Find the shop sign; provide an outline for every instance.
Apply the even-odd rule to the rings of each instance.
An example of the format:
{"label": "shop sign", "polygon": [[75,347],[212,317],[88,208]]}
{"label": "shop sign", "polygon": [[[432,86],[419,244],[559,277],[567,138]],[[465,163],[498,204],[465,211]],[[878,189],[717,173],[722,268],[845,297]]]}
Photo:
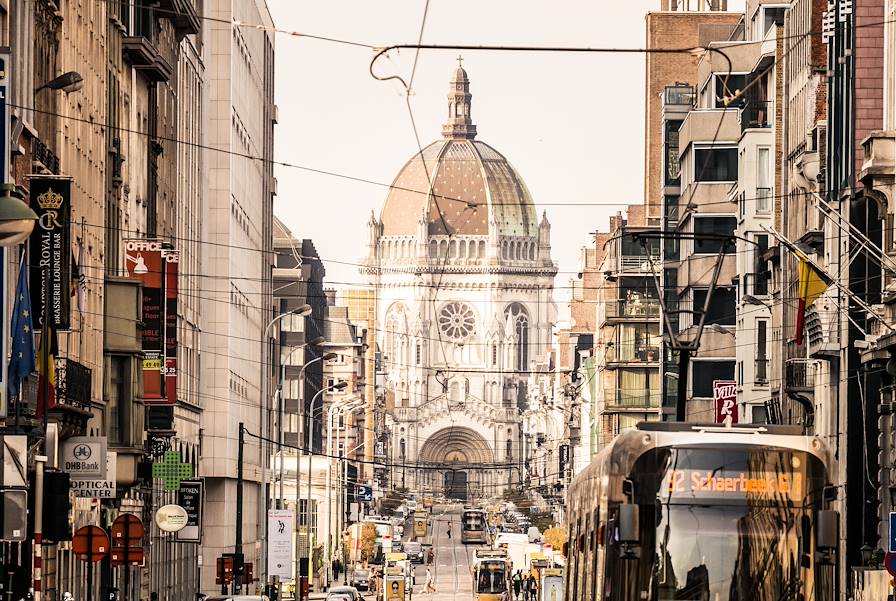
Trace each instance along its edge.
{"label": "shop sign", "polygon": [[72,437],[65,440],[62,445],[62,471],[69,473],[72,477],[72,486],[75,480],[90,479],[105,479],[107,475],[107,437]]}
{"label": "shop sign", "polygon": [[76,497],[106,499],[113,499],[116,497],[117,487],[116,483],[117,475],[117,453],[113,452],[106,452],[106,474],[101,478],[76,478],[73,476],[70,483],[72,494]]}
{"label": "shop sign", "polygon": [[128,239],[124,241],[125,251],[125,264],[129,277],[139,280],[143,283],[142,330],[143,368],[143,399],[146,404],[169,403],[163,394],[164,350],[165,307],[163,301],[163,294],[165,279],[165,265],[162,242],[150,239]]}
{"label": "shop sign", "polygon": [[729,418],[732,424],[738,423],[738,418],[737,395],[736,391],[737,383],[732,380],[715,380],[713,383],[713,390],[715,410],[715,423],[725,423]]}
{"label": "shop sign", "polygon": [[71,255],[70,232],[71,210],[71,178],[67,176],[31,175],[29,179],[30,206],[38,216],[33,232],[29,238],[29,268],[32,317],[35,329],[41,330],[45,314],[49,317],[52,327],[57,330],[69,330],[71,326]]}
{"label": "shop sign", "polygon": [[203,481],[182,481],[177,496],[177,504],[184,508],[187,514],[187,519],[185,527],[176,533],[175,540],[179,542],[192,542],[197,543],[201,541],[201,519],[203,488]]}

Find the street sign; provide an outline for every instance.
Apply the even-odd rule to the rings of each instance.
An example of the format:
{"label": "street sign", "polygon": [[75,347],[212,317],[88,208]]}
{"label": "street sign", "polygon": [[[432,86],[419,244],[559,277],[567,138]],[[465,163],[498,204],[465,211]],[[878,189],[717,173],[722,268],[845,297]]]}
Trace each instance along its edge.
{"label": "street sign", "polygon": [[139,566],[143,565],[145,561],[144,549],[141,547],[113,547],[110,556],[112,566],[122,566],[124,565]]}
{"label": "street sign", "polygon": [[78,478],[72,477],[70,487],[75,497],[92,498],[100,498],[113,499],[116,497],[117,483],[117,452],[106,452],[106,476],[103,478]]}
{"label": "street sign", "polygon": [[160,530],[167,532],[177,532],[187,526],[188,514],[184,508],[175,504],[168,504],[159,508],[156,512],[155,517],[155,521]]}
{"label": "street sign", "polygon": [[62,443],[62,470],[70,474],[73,481],[80,479],[105,479],[107,475],[107,437],[71,437]]}
{"label": "street sign", "polygon": [[373,492],[371,486],[363,485],[358,485],[356,491],[356,499],[360,502],[371,502],[373,498]]}
{"label": "street sign", "polygon": [[888,552],[885,557],[885,566],[889,574],[895,578],[896,578],[896,553]]}
{"label": "street sign", "polygon": [[128,547],[133,546],[139,542],[145,534],[145,528],[140,518],[133,514],[127,513],[122,513],[114,521],[112,525],[111,532],[114,546],[124,546]]}
{"label": "street sign", "polygon": [[72,551],[79,560],[92,563],[99,561],[104,558],[109,551],[109,538],[104,530],[96,526],[85,526],[77,530],[72,539]]}
{"label": "street sign", "polygon": [[292,549],[294,525],[294,513],[289,510],[268,510],[268,539],[267,543],[268,573],[272,576],[277,576],[285,581],[294,579],[292,567]]}

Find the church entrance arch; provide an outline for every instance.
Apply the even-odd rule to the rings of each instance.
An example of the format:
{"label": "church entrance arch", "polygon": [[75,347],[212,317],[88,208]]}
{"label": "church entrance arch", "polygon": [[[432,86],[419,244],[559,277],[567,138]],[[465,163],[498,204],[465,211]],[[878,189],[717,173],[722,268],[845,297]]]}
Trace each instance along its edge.
{"label": "church entrance arch", "polygon": [[[487,473],[494,460],[494,453],[486,440],[482,435],[467,427],[451,426],[438,431],[428,438],[421,448],[419,460],[431,472],[428,481],[441,486],[442,490],[432,492],[440,492],[450,499],[466,501],[472,497],[484,492],[483,487],[489,485]],[[442,474],[441,478],[433,477],[433,472]]]}

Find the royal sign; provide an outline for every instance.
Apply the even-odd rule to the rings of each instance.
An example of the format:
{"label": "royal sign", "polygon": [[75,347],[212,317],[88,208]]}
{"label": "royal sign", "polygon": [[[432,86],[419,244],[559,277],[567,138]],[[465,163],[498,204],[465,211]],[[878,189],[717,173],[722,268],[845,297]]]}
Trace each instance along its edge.
{"label": "royal sign", "polygon": [[71,178],[62,176],[34,176],[29,177],[29,190],[32,208],[38,216],[33,232],[29,238],[29,268],[31,304],[35,329],[41,329],[45,314],[49,318],[51,325],[58,331],[71,329],[71,254],[70,231],[71,209]]}

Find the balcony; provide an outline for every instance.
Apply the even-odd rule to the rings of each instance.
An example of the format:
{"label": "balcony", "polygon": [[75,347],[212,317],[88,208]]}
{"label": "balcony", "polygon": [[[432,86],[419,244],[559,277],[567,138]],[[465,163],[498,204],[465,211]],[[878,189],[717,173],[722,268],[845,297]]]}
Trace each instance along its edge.
{"label": "balcony", "polygon": [[660,346],[645,345],[632,343],[610,345],[607,349],[606,361],[609,363],[656,363],[660,361]]}
{"label": "balcony", "polygon": [[764,128],[768,128],[772,127],[772,115],[773,103],[769,101],[750,100],[743,107],[740,112],[740,119],[741,131],[749,129]]}
{"label": "balcony", "polygon": [[796,358],[786,360],[785,367],[785,391],[788,393],[810,393],[814,392],[817,361],[812,359]]}
{"label": "balcony", "polygon": [[634,410],[659,409],[662,395],[661,391],[657,390],[643,389],[638,390],[630,389],[617,389],[615,396],[610,396],[607,400],[607,410],[629,409]]}
{"label": "balcony", "polygon": [[620,267],[622,272],[627,273],[652,274],[651,263],[658,269],[660,268],[661,258],[659,254],[653,255],[648,255],[623,255],[620,259]]}
{"label": "balcony", "polygon": [[611,301],[605,304],[607,318],[630,318],[637,319],[654,318],[658,319],[660,317],[661,305],[657,299],[647,298],[631,298],[627,300],[619,300],[614,303]]}
{"label": "balcony", "polygon": [[134,8],[132,24],[129,16],[127,25],[129,32],[122,40],[122,50],[124,57],[133,67],[144,75],[149,81],[161,82],[170,80],[174,71],[172,65],[161,56],[158,46],[159,24],[153,7],[137,3]]}

